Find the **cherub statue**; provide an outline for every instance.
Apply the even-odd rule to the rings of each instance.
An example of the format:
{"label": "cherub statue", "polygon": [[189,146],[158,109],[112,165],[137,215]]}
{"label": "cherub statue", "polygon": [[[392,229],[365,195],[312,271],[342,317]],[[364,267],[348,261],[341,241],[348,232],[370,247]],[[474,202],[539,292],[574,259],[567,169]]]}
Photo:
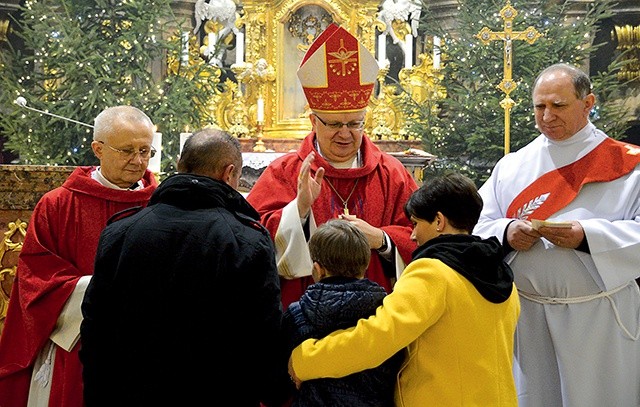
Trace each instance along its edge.
{"label": "cherub statue", "polygon": [[414,37],[417,37],[418,33],[418,28],[421,11],[421,4],[419,0],[384,0],[381,5],[381,9],[378,15],[378,19],[384,22],[386,26],[385,32],[391,36],[394,44],[399,43],[404,44],[404,39],[399,39],[393,29],[392,24],[394,20],[403,21],[410,21],[411,32]]}
{"label": "cherub statue", "polygon": [[193,32],[197,34],[200,28],[202,21],[207,20],[215,20],[222,24],[223,27],[218,34],[218,38],[223,38],[232,31],[236,34],[240,31],[235,25],[236,15],[236,3],[232,0],[197,0],[195,4],[195,13],[196,25]]}

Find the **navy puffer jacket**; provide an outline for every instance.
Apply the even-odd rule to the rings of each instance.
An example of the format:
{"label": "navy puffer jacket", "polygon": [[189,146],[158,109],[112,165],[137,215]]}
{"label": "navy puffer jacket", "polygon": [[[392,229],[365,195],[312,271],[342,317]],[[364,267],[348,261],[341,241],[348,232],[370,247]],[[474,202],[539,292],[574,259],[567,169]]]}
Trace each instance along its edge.
{"label": "navy puffer jacket", "polygon": [[[284,314],[284,327],[289,333],[291,350],[307,338],[321,338],[338,329],[343,329],[355,326],[359,318],[366,318],[375,313],[376,308],[381,304],[387,293],[381,286],[367,279],[360,279],[340,277],[328,277],[308,287],[300,301],[292,303]],[[334,407],[372,406],[380,407],[393,406],[393,398],[397,374],[404,356],[403,350],[378,367],[337,379],[329,378],[305,381],[291,407],[329,406]]]}

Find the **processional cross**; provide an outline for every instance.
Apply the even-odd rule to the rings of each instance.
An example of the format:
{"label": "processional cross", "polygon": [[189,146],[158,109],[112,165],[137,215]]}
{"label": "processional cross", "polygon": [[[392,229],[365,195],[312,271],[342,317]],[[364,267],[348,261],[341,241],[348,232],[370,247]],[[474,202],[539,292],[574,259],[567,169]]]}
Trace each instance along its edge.
{"label": "processional cross", "polygon": [[500,32],[495,32],[484,26],[476,36],[484,45],[488,45],[491,41],[500,40],[504,41],[504,76],[498,88],[505,93],[505,97],[500,103],[501,107],[505,110],[505,125],[504,148],[505,154],[509,153],[510,145],[510,112],[515,103],[510,97],[510,93],[518,86],[512,79],[512,68],[513,40],[525,40],[531,45],[542,35],[534,27],[530,26],[525,31],[513,31],[513,20],[517,16],[517,12],[515,8],[511,6],[510,0],[507,0],[507,4],[500,10],[500,15],[504,21],[504,29]]}

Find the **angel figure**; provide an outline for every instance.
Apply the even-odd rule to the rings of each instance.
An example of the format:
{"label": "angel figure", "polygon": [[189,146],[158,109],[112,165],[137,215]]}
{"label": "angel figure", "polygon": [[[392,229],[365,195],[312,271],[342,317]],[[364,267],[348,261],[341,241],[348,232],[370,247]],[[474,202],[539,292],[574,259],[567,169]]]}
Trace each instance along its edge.
{"label": "angel figure", "polygon": [[195,16],[196,24],[193,33],[197,34],[201,26],[202,21],[207,20],[214,20],[222,24],[223,27],[218,34],[218,38],[223,38],[232,31],[236,34],[240,31],[235,25],[236,17],[236,5],[233,0],[197,0],[195,4]]}
{"label": "angel figure", "polygon": [[417,0],[384,0],[381,5],[381,9],[378,15],[378,19],[384,22],[386,26],[385,33],[391,36],[394,44],[400,43],[404,45],[404,40],[397,37],[396,33],[393,29],[392,24],[394,20],[403,21],[410,21],[411,32],[414,37],[417,37],[418,33],[418,28],[421,11],[421,3]]}

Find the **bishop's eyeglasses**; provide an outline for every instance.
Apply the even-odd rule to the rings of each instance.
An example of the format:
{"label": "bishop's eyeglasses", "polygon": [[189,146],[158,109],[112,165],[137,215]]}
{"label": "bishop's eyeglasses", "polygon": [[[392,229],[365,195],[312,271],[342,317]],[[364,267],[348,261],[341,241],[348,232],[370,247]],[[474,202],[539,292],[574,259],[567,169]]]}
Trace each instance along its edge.
{"label": "bishop's eyeglasses", "polygon": [[142,159],[147,159],[151,158],[155,156],[156,152],[155,148],[151,145],[150,149],[142,148],[138,150],[130,149],[119,149],[111,146],[107,144],[102,141],[97,141],[106,146],[112,150],[119,154],[122,159],[129,160],[133,159],[138,153]]}
{"label": "bishop's eyeglasses", "polygon": [[316,114],[313,114],[323,125],[333,130],[338,130],[345,126],[351,130],[362,130],[364,126],[364,121],[353,121],[345,123],[341,122],[326,122]]}

